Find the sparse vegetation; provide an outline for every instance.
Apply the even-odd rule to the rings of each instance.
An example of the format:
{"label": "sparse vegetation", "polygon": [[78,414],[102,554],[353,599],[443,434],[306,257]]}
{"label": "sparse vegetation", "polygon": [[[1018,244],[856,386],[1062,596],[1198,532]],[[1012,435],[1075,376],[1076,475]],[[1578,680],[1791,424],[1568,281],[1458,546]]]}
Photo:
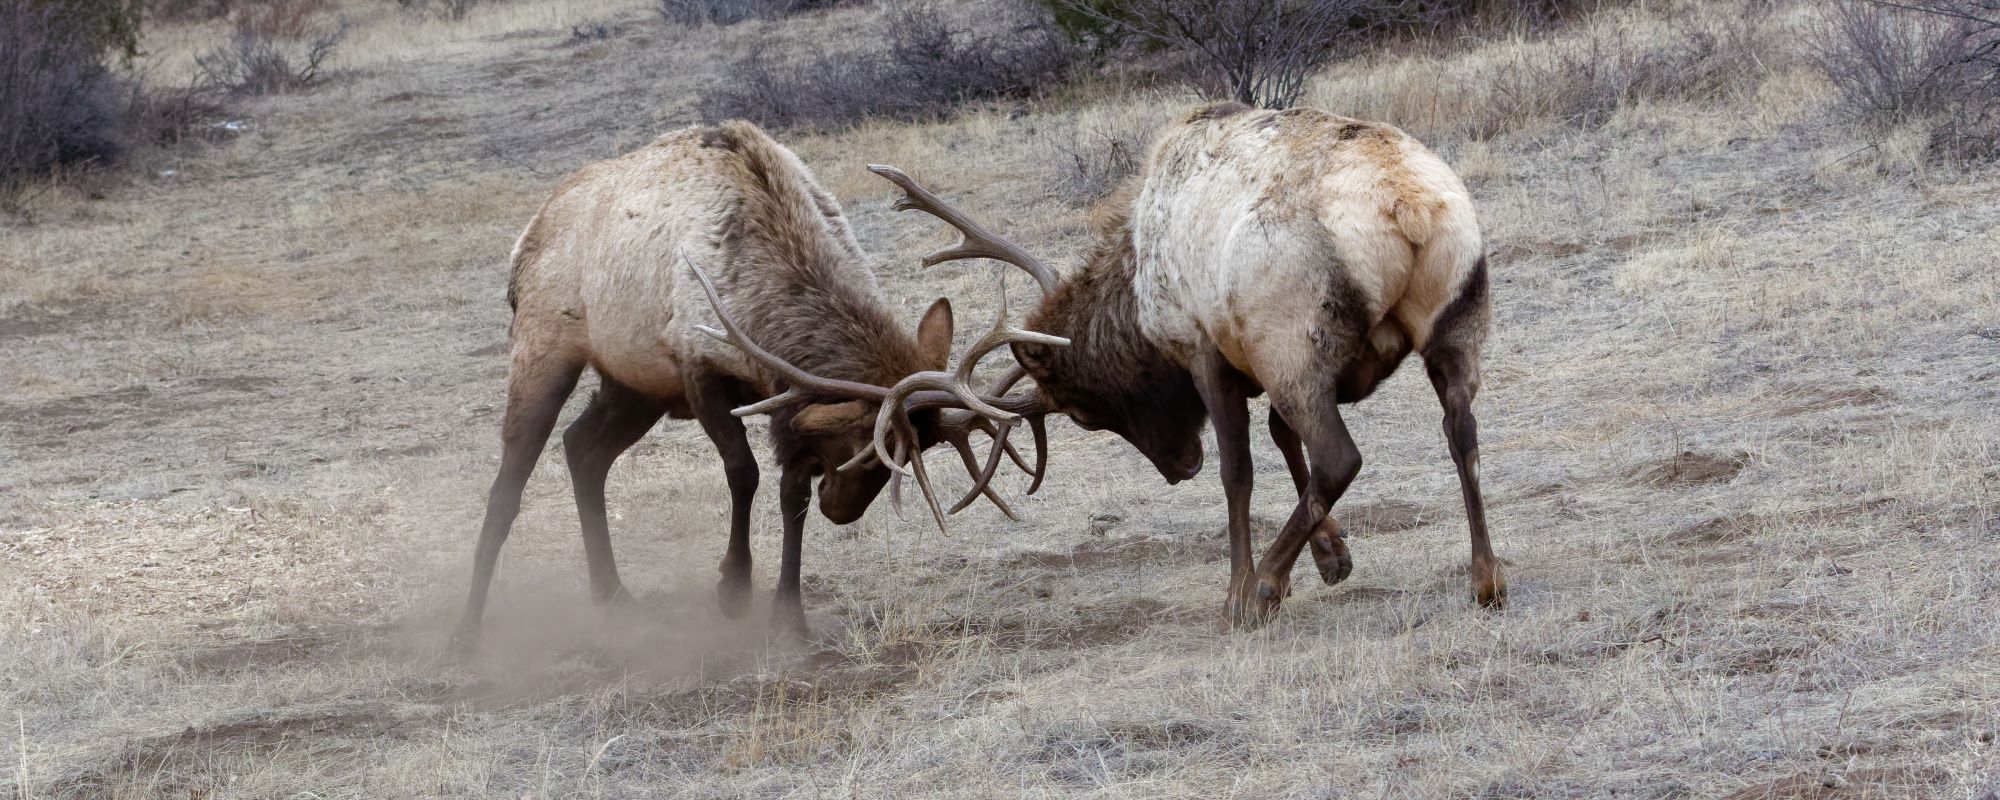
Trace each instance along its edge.
{"label": "sparse vegetation", "polygon": [[852,53],[810,49],[803,59],[781,60],[774,48],[761,45],[725,70],[719,82],[701,100],[702,115],[711,120],[741,117],[780,128],[832,128],[873,117],[908,120],[940,117],[962,103],[1003,98],[1022,98],[1065,76],[1077,51],[1023,3],[996,4],[1007,13],[985,20],[980,28],[958,21],[935,4],[920,2],[900,6],[884,16],[880,45]]}
{"label": "sparse vegetation", "polygon": [[122,5],[101,2],[70,5],[34,0],[0,0],[0,187],[56,167],[106,162],[124,149],[121,113],[122,90],[104,62],[107,52],[136,46],[138,19]]}
{"label": "sparse vegetation", "polygon": [[237,11],[229,44],[196,57],[201,82],[208,88],[236,95],[265,95],[304,89],[322,78],[322,68],[348,32],[346,22],[326,20],[321,0],[281,0]]}
{"label": "sparse vegetation", "polygon": [[732,25],[756,17],[781,18],[795,13],[861,2],[863,0],[657,0],[656,10],[662,19],[672,26],[697,27],[705,24]]}
{"label": "sparse vegetation", "polygon": [[433,15],[441,19],[454,21],[463,20],[482,0],[397,0],[398,4],[408,10]]}
{"label": "sparse vegetation", "polygon": [[1075,206],[1084,207],[1103,199],[1127,179],[1137,174],[1144,165],[1152,133],[1164,115],[1105,115],[1089,114],[1084,116],[1069,135],[1053,134],[1050,144],[1050,163],[1055,191]]}
{"label": "sparse vegetation", "polygon": [[2000,153],[2000,6],[1981,0],[1911,0],[1907,2],[1843,0],[1829,4],[1812,48],[1818,64],[1840,92],[1847,114],[1867,124],[1885,128],[1916,123],[1930,127],[1928,148],[1935,154],[1987,156]]}
{"label": "sparse vegetation", "polygon": [[1041,0],[1055,11],[1055,19],[1075,38],[1091,41],[1100,53],[1129,43],[1171,51],[1196,65],[1196,77],[1241,102],[1280,109],[1297,101],[1310,74],[1376,29],[1405,19],[1418,5],[1394,0]]}

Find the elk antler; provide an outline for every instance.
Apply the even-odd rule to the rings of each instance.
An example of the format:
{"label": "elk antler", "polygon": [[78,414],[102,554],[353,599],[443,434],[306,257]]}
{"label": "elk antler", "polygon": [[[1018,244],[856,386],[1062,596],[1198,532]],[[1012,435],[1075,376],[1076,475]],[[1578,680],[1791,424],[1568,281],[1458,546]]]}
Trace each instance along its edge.
{"label": "elk antler", "polygon": [[[868,169],[901,189],[905,196],[894,203],[895,210],[921,210],[958,229],[961,239],[957,245],[931,253],[922,260],[925,266],[969,258],[987,258],[1011,264],[1028,273],[1038,284],[1045,296],[1054,290],[1058,279],[1049,267],[1017,245],[991,232],[939,197],[898,168],[887,165],[870,165]],[[1048,409],[1037,393],[1022,400],[1024,407],[1015,411],[1026,418],[1033,433],[1037,450],[1037,464],[1031,471],[1010,444],[1005,449],[1020,467],[1033,475],[1033,481],[1026,493],[1031,495],[1041,487],[1046,467],[1046,430],[1043,422]],[[964,441],[970,425],[976,424],[989,435],[994,435],[990,425],[960,412],[946,416],[942,428],[955,438],[949,439],[970,468],[973,462],[969,444]],[[1027,373],[1018,367],[986,392],[990,396],[1001,396]],[[968,504],[971,497],[969,493],[953,512]],[[975,487],[975,491],[984,491],[984,483]]]}
{"label": "elk antler", "polygon": [[894,203],[895,210],[920,210],[948,223],[960,232],[961,240],[957,245],[934,252],[924,257],[922,263],[927,267],[948,261],[972,258],[987,258],[1015,265],[1035,279],[1045,295],[1053,291],[1058,280],[1051,269],[1017,245],[992,233],[941,199],[896,167],[885,165],[869,165],[868,169],[903,190],[905,196]]}
{"label": "elk antler", "polygon": [[[1004,450],[1021,460],[1006,442],[1006,431],[1037,407],[1021,398],[983,396],[969,384],[979,360],[994,350],[1017,341],[1059,346],[1068,345],[1066,339],[1007,326],[1004,276],[1000,290],[1001,306],[994,326],[968,349],[956,369],[949,372],[927,370],[915,372],[889,387],[813,375],[755,344],[725,309],[711,280],[695,262],[683,252],[725,331],[698,325],[700,331],[735,347],[784,378],[789,387],[777,396],[733,410],[736,416],[767,413],[792,404],[827,398],[879,402],[872,444],[837,469],[853,469],[875,460],[901,475],[913,475],[942,530],[945,516],[935,497],[922,458],[922,448],[908,414],[927,409],[964,409],[977,417],[984,426],[1000,425],[990,462]],[[989,497],[1012,519],[1012,510],[986,487],[993,471],[990,466],[973,491]],[[961,428],[970,423],[958,421]]]}

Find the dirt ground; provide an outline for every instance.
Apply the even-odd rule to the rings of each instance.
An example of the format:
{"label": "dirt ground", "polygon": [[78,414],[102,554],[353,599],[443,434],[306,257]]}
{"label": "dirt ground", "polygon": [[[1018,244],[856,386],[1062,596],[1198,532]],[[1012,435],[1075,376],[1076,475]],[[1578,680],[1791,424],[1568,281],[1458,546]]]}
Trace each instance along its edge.
{"label": "dirt ground", "polygon": [[[496,456],[504,373],[506,255],[520,226],[564,173],[694,121],[694,94],[757,38],[838,40],[874,24],[870,7],[688,32],[663,27],[645,4],[569,0],[481,6],[464,23],[411,22],[391,4],[354,5],[355,30],[327,87],[244,105],[238,133],[170,150],[110,177],[48,188],[0,229],[0,758],[7,797],[1481,797],[1992,798],[2000,785],[2000,333],[2000,170],[1914,157],[1908,131],[1864,133],[1831,121],[1825,80],[1780,51],[1699,99],[1634,99],[1589,126],[1510,106],[1496,130],[1468,133],[1507,69],[1546,43],[1511,39],[1344,63],[1314,79],[1309,104],[1401,124],[1436,147],[1472,184],[1492,253],[1496,319],[1478,408],[1490,523],[1512,587],[1507,611],[1480,611],[1465,597],[1466,526],[1429,384],[1410,365],[1346,417],[1368,464],[1336,512],[1352,537],[1355,576],[1328,588],[1304,567],[1278,621],[1253,634],[1216,631],[1228,562],[1215,472],[1171,488],[1122,440],[1055,421],[1050,484],[1032,498],[1008,478],[1017,524],[979,507],[939,534],[917,507],[900,520],[883,502],[856,526],[809,521],[804,581],[813,642],[770,640],[760,613],[724,621],[712,600],[728,505],[717,458],[695,424],[665,422],[612,470],[613,538],[637,606],[610,616],[589,604],[568,480],[553,442],[502,560],[483,653],[467,662],[445,656]],[[785,137],[844,203],[887,293],[912,326],[934,296],[951,295],[963,320],[986,320],[995,302],[987,267],[917,265],[945,236],[928,218],[891,211],[892,191],[862,167],[894,163],[1062,266],[1088,241],[1085,212],[1059,189],[1063,146],[1110,124],[1140,125],[1198,101],[1181,90],[1102,86],[1028,104],[975,107],[954,120]],[[1676,14],[1731,20],[1732,3],[1661,3],[1588,21],[1640,43],[1671,37]],[[1255,515],[1265,543],[1291,508],[1282,459],[1258,441]],[[776,575],[777,515],[767,479],[754,529],[760,605]],[[220,29],[198,25],[155,32],[150,56],[171,71]],[[1798,5],[1768,21],[1767,41],[1786,42],[1813,13]],[[607,21],[608,39],[578,41],[572,24]]]}

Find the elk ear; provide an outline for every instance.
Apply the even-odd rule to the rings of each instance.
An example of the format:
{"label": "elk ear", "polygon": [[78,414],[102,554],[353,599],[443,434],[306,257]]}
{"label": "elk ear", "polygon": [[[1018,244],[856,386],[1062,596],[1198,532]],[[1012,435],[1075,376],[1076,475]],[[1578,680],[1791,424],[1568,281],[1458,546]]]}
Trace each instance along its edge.
{"label": "elk ear", "polygon": [[917,344],[920,358],[929,369],[942,370],[948,366],[954,324],[951,306],[947,298],[940,298],[929,308],[917,327]]}
{"label": "elk ear", "polygon": [[1040,372],[1052,354],[1048,346],[1033,342],[1016,342],[1011,344],[1012,352],[1017,362],[1023,367],[1033,372]]}
{"label": "elk ear", "polygon": [[821,435],[835,433],[864,422],[872,422],[874,416],[865,403],[858,401],[847,401],[838,403],[809,405],[793,417],[791,426],[795,432],[806,435]]}

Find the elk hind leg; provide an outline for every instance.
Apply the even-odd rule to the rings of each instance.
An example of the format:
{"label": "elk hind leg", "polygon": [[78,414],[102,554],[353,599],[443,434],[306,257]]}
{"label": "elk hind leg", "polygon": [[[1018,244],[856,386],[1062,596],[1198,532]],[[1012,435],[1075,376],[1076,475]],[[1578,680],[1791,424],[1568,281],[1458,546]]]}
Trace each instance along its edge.
{"label": "elk hind leg", "polygon": [[[1323,581],[1329,585],[1337,583],[1351,573],[1352,564],[1339,527],[1329,512],[1314,529],[1307,541]],[[1269,426],[1273,438],[1284,457],[1298,496],[1303,499],[1309,490],[1310,472],[1302,441],[1274,405],[1271,410]]]}
{"label": "elk hind leg", "polygon": [[1502,568],[1490,547],[1478,474],[1479,459],[1476,421],[1471,408],[1478,386],[1478,365],[1475,350],[1451,345],[1428,349],[1425,355],[1426,368],[1444,411],[1444,430],[1460,483],[1470,531],[1471,551],[1470,582],[1474,601],[1482,606],[1493,608],[1503,607],[1506,599],[1506,583]]}
{"label": "elk hind leg", "polygon": [[477,646],[483,612],[499,554],[519,511],[522,492],[560,413],[584,365],[580,359],[545,353],[528,342],[516,341],[509,377],[507,403],[502,422],[503,463],[490,489],[480,536],[474,552],[474,564],[467,604],[452,640],[454,649],[464,652]]}
{"label": "elk hind leg", "polygon": [[603,377],[600,389],[584,412],[566,429],[563,441],[581,527],[584,547],[593,596],[600,602],[629,601],[630,597],[619,578],[609,536],[605,494],[606,477],[614,461],[644,436],[665,412],[664,406],[609,377]]}

